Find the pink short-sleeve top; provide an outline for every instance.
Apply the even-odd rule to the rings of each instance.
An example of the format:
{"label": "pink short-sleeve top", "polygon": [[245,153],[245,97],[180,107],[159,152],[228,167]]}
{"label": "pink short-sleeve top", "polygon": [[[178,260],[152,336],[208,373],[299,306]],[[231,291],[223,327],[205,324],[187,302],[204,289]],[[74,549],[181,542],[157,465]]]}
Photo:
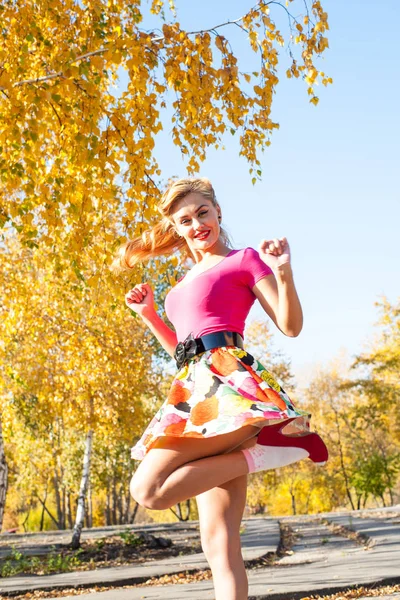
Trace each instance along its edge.
{"label": "pink short-sleeve top", "polygon": [[272,274],[272,270],[260,259],[258,252],[251,248],[230,251],[220,262],[194,277],[185,284],[183,276],[178,285],[171,289],[165,299],[165,308],[167,316],[176,330],[178,342],[183,341],[191,333],[196,337],[219,331],[233,331],[243,335],[246,319],[256,297],[252,290],[255,284],[261,279]]}

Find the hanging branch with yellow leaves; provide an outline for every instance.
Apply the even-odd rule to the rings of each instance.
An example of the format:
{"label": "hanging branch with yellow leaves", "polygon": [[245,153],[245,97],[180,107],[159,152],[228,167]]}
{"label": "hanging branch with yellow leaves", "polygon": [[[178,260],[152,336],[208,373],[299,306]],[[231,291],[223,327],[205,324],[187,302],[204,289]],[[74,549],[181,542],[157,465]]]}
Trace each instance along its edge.
{"label": "hanging branch with yellow leaves", "polygon": [[[272,99],[278,80],[279,48],[286,44],[292,63],[287,76],[306,80],[311,103],[318,103],[313,87],[320,81],[325,85],[333,81],[317,68],[315,61],[327,48],[328,20],[320,2],[299,2],[304,17],[294,17],[291,9],[296,1],[286,3],[261,1],[238,19],[210,25],[209,29],[186,31],[181,27],[172,3],[169,13],[162,0],[153,0],[149,10],[138,0],[81,0],[56,0],[50,4],[41,0],[32,4],[17,0],[0,6],[2,42],[0,56],[0,225],[15,227],[23,243],[34,246],[41,242],[78,259],[84,248],[91,247],[95,256],[107,261],[117,232],[135,235],[142,226],[154,218],[156,201],[159,197],[161,172],[155,148],[156,138],[166,119],[172,124],[171,141],[181,149],[189,175],[197,173],[210,148],[219,148],[226,132],[238,133],[240,153],[248,162],[253,183],[261,176],[260,153],[270,142],[271,133],[279,126],[271,118]],[[256,55],[256,68],[250,72],[240,70],[240,58],[233,53],[228,37],[233,28],[240,28]],[[289,20],[286,34],[277,30],[272,13],[284,9]],[[160,28],[148,31],[141,27],[149,12],[160,17]],[[122,79],[128,83],[118,89]]]}

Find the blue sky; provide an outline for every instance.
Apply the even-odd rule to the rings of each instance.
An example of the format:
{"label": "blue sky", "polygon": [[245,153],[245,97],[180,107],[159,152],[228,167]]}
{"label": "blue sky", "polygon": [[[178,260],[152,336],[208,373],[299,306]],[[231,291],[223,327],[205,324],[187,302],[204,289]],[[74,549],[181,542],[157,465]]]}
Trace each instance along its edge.
{"label": "blue sky", "polygon": [[[306,86],[301,80],[286,80],[283,66],[271,117],[281,125],[274,133],[271,145],[262,156],[263,181],[252,186],[246,162],[239,155],[237,139],[227,135],[225,151],[211,151],[199,174],[211,178],[223,211],[223,220],[233,239],[235,247],[256,246],[263,237],[287,236],[292,249],[295,278],[305,313],[305,326],[297,339],[286,338],[277,330],[274,341],[291,359],[295,377],[303,382],[312,364],[328,362],[345,348],[350,357],[362,351],[374,334],[373,324],[379,316],[374,304],[384,294],[394,303],[399,296],[399,248],[400,196],[398,179],[400,126],[398,102],[400,88],[398,75],[397,10],[394,0],[384,2],[377,11],[375,2],[321,0],[329,16],[329,49],[317,66],[335,79],[333,86],[317,88],[320,102],[316,108],[308,102]],[[251,1],[193,3],[177,0],[178,15],[182,26],[192,30],[210,26],[241,16],[253,5]],[[178,151],[170,146],[168,124],[158,142],[157,153],[165,176],[185,176],[184,164]],[[225,30],[225,35],[233,40],[235,51],[244,65],[256,61],[240,31]],[[271,13],[283,30],[284,22],[276,5]],[[291,10],[300,9],[302,2],[293,2]],[[261,317],[261,309],[255,309],[253,316]]]}

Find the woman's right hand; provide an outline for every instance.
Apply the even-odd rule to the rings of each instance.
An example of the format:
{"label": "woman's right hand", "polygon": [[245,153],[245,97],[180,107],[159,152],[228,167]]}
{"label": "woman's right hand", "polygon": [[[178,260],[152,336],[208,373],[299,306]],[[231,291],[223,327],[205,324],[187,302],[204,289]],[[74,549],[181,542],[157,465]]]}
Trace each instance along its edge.
{"label": "woman's right hand", "polygon": [[154,301],[154,295],[152,290],[149,284],[146,283],[142,283],[137,285],[132,289],[125,295],[125,302],[128,307],[136,313],[141,316],[146,316],[151,314],[155,312]]}

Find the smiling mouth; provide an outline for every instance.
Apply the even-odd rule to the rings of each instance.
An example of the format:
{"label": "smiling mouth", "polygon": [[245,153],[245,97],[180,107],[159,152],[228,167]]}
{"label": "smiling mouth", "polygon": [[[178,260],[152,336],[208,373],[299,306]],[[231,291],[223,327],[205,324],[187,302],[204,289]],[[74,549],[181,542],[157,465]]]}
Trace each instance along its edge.
{"label": "smiling mouth", "polygon": [[195,239],[197,239],[202,240],[207,239],[210,233],[210,230],[209,230],[205,232],[200,233],[202,234],[196,234]]}

